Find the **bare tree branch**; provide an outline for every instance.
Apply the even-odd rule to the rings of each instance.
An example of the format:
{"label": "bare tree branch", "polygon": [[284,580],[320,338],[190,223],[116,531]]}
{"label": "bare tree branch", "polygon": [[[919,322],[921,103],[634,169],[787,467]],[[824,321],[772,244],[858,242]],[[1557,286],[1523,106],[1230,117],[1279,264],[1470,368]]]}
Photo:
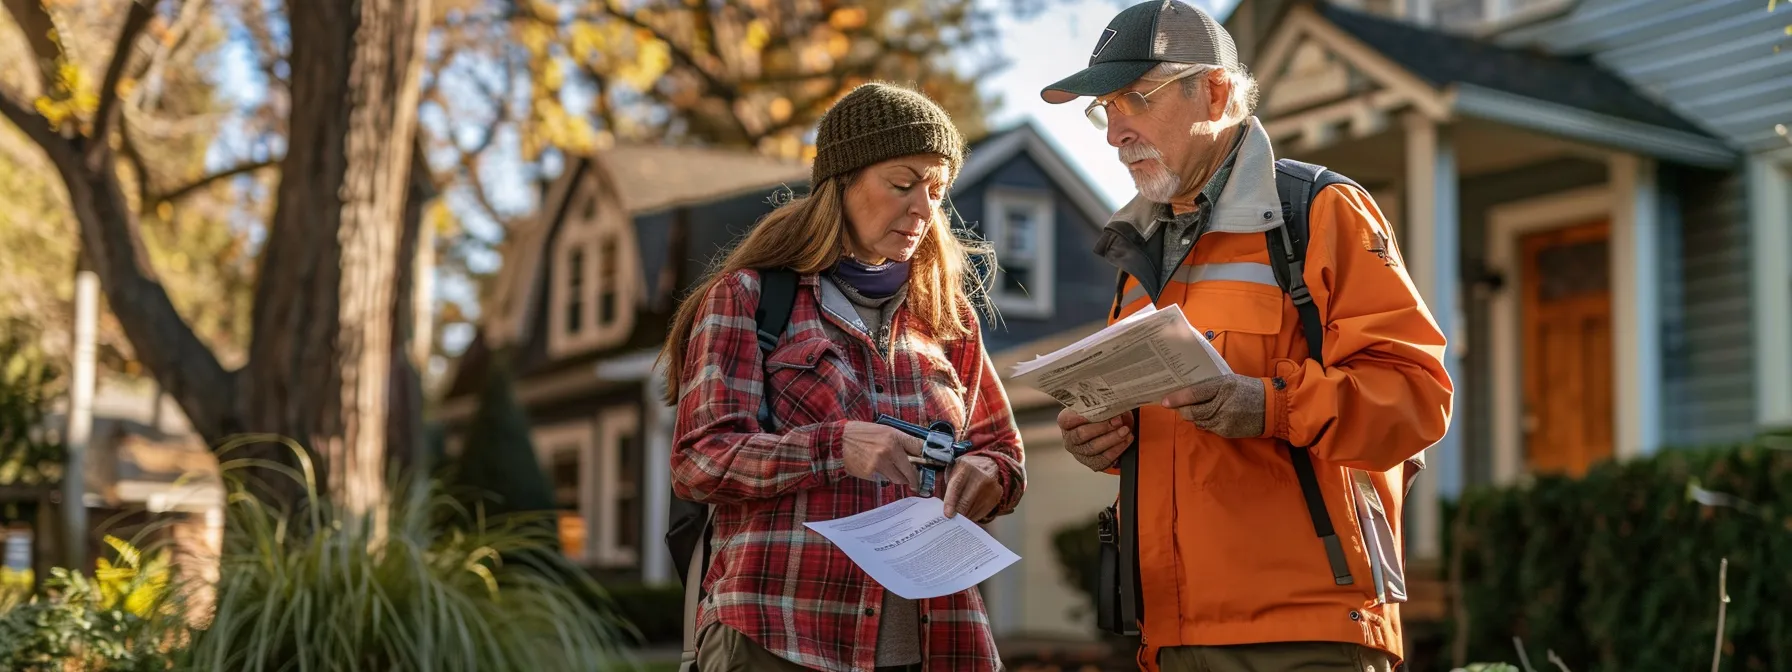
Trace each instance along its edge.
{"label": "bare tree branch", "polygon": [[193,182],[172,190],[146,198],[144,203],[153,205],[165,202],[177,201],[216,182],[279,165],[280,159],[267,159],[247,162],[203,177]]}
{"label": "bare tree branch", "polygon": [[133,124],[129,118],[131,116],[127,111],[125,123],[119,125],[122,152],[131,165],[134,172],[140,209],[150,207],[150,200],[152,191],[150,185],[151,181],[147,162],[138,148],[132,128]]}
{"label": "bare tree branch", "polygon": [[89,137],[93,140],[85,158],[91,168],[99,169],[94,163],[107,153],[104,149],[108,147],[108,133],[114,117],[119,99],[117,88],[127,65],[136,51],[137,40],[153,16],[154,8],[158,0],[137,0],[132,2],[116,43],[99,92],[99,102]]}
{"label": "bare tree branch", "polygon": [[158,87],[167,63],[186,44],[194,26],[205,14],[204,9],[210,0],[186,0],[182,5],[177,19],[157,48],[135,75],[142,83],[133,90],[127,102],[132,109],[142,110],[147,93]]}
{"label": "bare tree branch", "polygon": [[60,66],[66,56],[56,37],[59,33],[52,18],[42,0],[5,0],[6,7],[24,34],[37,61],[38,70],[45,95],[52,95]]}

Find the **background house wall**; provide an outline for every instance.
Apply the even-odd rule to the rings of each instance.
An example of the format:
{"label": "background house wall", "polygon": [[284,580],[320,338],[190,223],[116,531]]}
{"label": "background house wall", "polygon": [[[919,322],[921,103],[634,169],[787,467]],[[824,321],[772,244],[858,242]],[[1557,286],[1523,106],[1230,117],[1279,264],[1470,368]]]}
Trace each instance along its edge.
{"label": "background house wall", "polygon": [[996,321],[985,321],[984,334],[986,349],[993,353],[1038,338],[1042,335],[1080,326],[1093,319],[1100,319],[1111,306],[1115,274],[1112,268],[1094,255],[1093,249],[1104,221],[1091,221],[1053,181],[1029,154],[1022,153],[977,182],[957,186],[951,200],[959,215],[981,236],[987,236],[988,219],[995,214],[986,210],[988,190],[1007,189],[1048,194],[1052,200],[1054,213],[1053,264],[1054,286],[1051,316],[1031,317],[1017,313],[1001,313]]}
{"label": "background house wall", "polygon": [[1663,166],[1663,194],[1672,194],[1677,202],[1664,203],[1664,232],[1674,238],[1663,242],[1664,278],[1668,278],[1663,294],[1666,439],[1670,444],[1683,445],[1739,440],[1755,433],[1755,375],[1759,375],[1753,362],[1750,241],[1747,204],[1741,173]]}

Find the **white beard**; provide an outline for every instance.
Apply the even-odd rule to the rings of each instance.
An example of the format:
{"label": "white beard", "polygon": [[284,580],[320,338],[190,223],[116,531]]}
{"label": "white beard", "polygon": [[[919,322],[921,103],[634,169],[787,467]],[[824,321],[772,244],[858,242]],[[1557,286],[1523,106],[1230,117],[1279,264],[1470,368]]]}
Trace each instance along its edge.
{"label": "white beard", "polygon": [[[1141,196],[1152,202],[1167,203],[1173,198],[1180,186],[1181,178],[1167,167],[1157,149],[1149,145],[1131,144],[1120,147],[1120,160],[1129,167],[1129,171]],[[1137,167],[1130,165],[1136,161],[1145,161]]]}

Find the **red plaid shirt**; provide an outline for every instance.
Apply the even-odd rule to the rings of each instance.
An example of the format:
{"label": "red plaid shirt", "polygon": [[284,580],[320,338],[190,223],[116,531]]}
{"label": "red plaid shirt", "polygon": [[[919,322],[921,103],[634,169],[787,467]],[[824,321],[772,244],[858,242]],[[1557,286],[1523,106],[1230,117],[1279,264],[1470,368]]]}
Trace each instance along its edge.
{"label": "red plaid shirt", "polygon": [[[686,349],[671,465],[674,489],[681,498],[716,505],[711,567],[703,582],[709,597],[699,610],[698,628],[719,620],[779,656],[815,669],[872,670],[884,590],[827,540],[803,525],[860,513],[915,494],[906,485],[880,484],[847,475],[842,455],[842,432],[846,421],[873,421],[880,412],[921,425],[946,419],[999,467],[1003,498],[990,517],[1013,512],[1025,487],[1022,449],[1008,402],[968,310],[963,311],[974,335],[939,343],[900,306],[891,317],[889,355],[880,355],[870,338],[855,327],[850,307],[843,313],[820,306],[820,277],[801,277],[787,332],[767,359],[758,348],[753,318],[760,291],[757,273],[745,270],[723,278],[705,298]],[[994,670],[1000,665],[982,597],[975,588],[919,602],[924,667],[928,670]],[[764,433],[756,419],[763,389],[770,389],[777,433]]]}

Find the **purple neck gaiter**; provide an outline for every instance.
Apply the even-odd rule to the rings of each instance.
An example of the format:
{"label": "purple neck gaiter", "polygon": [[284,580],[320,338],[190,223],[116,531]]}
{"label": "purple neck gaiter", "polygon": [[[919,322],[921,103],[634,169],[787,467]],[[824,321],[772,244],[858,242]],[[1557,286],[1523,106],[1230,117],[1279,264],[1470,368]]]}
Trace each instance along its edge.
{"label": "purple neck gaiter", "polygon": [[890,296],[897,292],[909,278],[910,268],[909,262],[888,261],[882,265],[870,266],[849,257],[841,257],[833,270],[833,274],[866,298],[882,298]]}

